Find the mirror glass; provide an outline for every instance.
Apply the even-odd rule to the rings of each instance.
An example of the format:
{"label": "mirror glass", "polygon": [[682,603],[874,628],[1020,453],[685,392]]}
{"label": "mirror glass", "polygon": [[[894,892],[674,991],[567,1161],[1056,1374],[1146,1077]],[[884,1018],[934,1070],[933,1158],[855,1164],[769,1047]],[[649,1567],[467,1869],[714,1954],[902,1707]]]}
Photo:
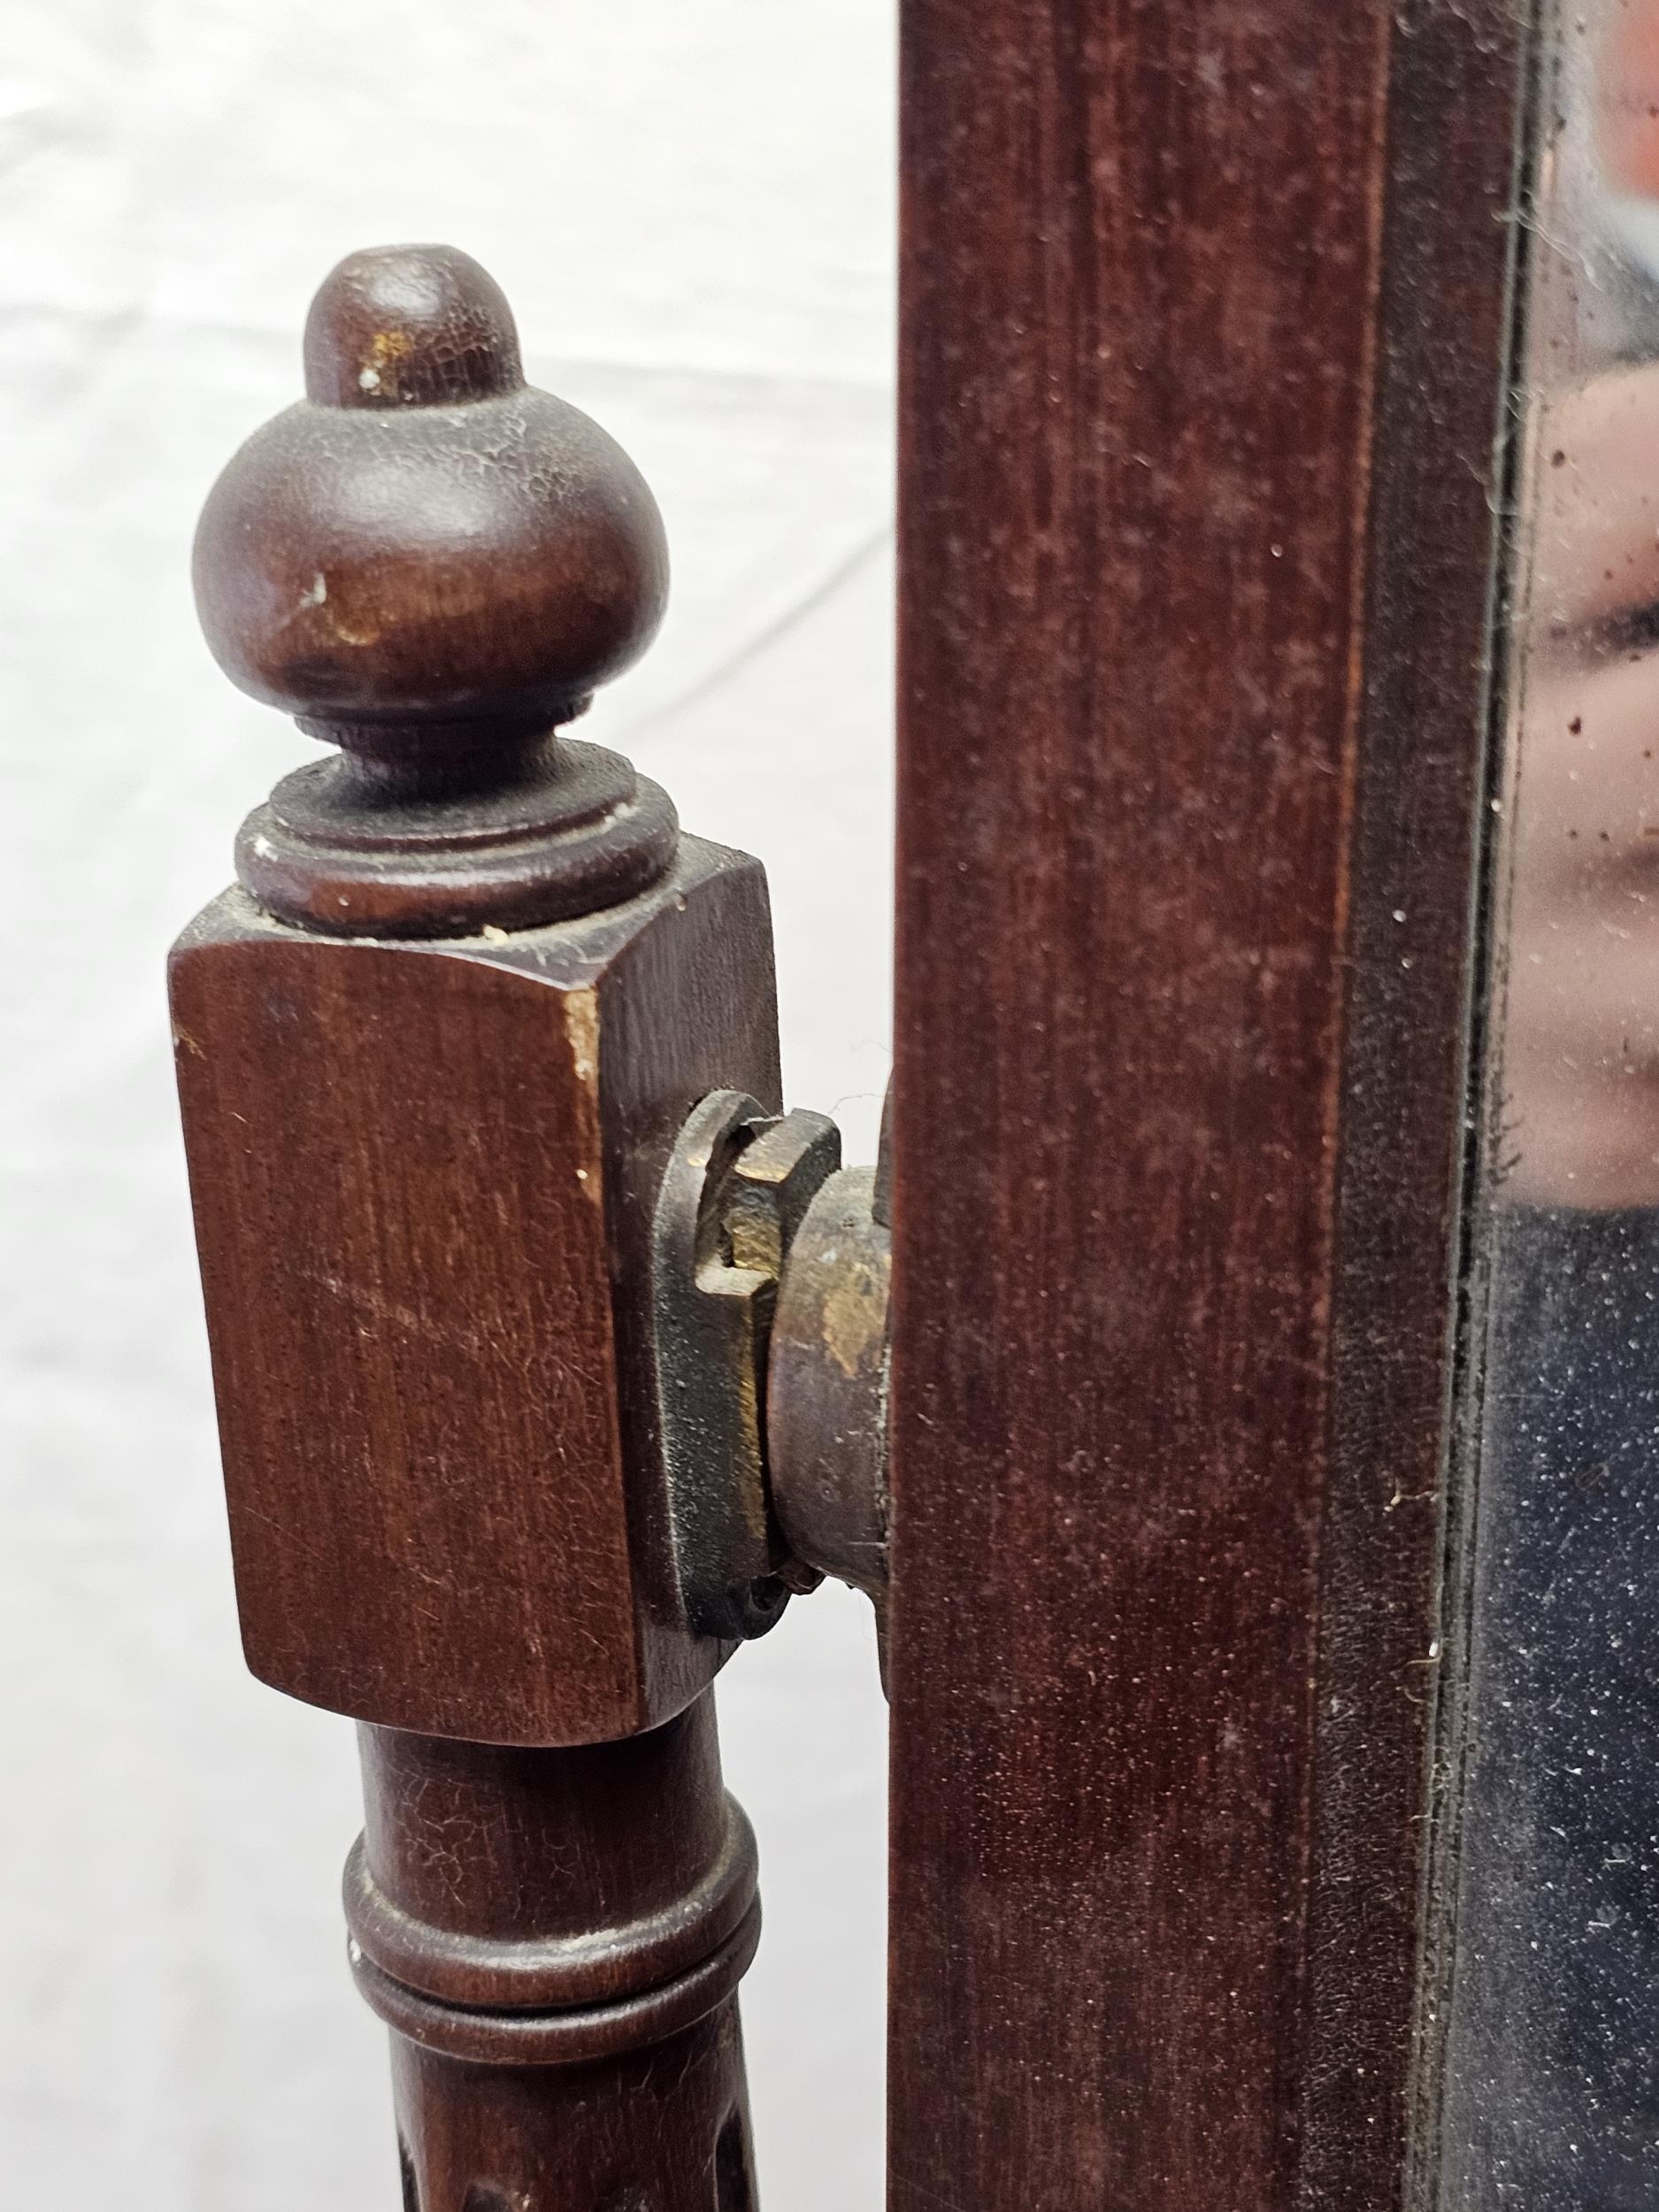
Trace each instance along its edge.
{"label": "mirror glass", "polygon": [[1477,1343],[1479,1412],[1462,1557],[1467,1643],[1445,1654],[1461,1721],[1442,1763],[1443,1802],[1457,1806],[1455,1938],[1447,1986],[1441,2212],[1601,2212],[1659,2207],[1659,0],[1579,0],[1548,26],[1535,185],[1520,259],[1523,373],[1516,433],[1519,561],[1504,621],[1508,696],[1491,907],[1495,955]]}

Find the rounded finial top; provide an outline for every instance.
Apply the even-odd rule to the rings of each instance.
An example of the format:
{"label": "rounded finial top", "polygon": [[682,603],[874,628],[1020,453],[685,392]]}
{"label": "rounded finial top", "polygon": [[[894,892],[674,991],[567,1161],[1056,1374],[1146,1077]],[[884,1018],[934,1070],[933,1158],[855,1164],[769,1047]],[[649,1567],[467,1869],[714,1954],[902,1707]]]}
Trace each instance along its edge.
{"label": "rounded finial top", "polygon": [[308,399],[265,425],[234,457],[209,496],[197,533],[194,567],[198,611],[211,651],[234,683],[352,753],[408,765],[431,751],[472,750],[483,764],[496,743],[548,730],[580,714],[594,689],[634,661],[657,629],[666,600],[667,556],[661,518],[649,488],[626,454],[586,414],[523,381],[512,317],[499,288],[472,258],[447,246],[403,246],[356,254],[339,265],[317,295],[305,334]]}
{"label": "rounded finial top", "polygon": [[511,392],[523,384],[518,334],[511,307],[498,285],[472,257],[447,245],[389,245],[354,253],[337,265],[319,290],[307,318],[303,350],[307,396],[313,403],[339,407],[381,408],[464,403]]}
{"label": "rounded finial top", "polygon": [[232,459],[211,493],[196,538],[196,603],[210,649],[233,682],[341,748],[341,757],[296,772],[246,827],[238,858],[242,881],[268,910],[311,927],[371,933],[449,934],[478,925],[523,927],[630,895],[669,864],[676,822],[668,797],[616,757],[553,735],[650,642],[665,606],[668,562],[661,518],[649,488],[626,453],[587,415],[524,382],[512,315],[497,285],[471,257],[444,245],[388,247],[350,256],[327,277],[310,312],[304,346],[307,398],[256,433]]}

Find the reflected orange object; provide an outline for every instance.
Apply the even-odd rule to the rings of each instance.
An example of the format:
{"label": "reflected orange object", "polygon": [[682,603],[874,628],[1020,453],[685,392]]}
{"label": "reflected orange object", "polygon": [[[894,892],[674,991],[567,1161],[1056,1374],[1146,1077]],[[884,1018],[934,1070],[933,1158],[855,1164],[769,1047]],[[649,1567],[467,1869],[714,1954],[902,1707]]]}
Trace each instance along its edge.
{"label": "reflected orange object", "polygon": [[1594,103],[1597,148],[1609,184],[1619,193],[1659,198],[1659,6],[1655,0],[1627,0],[1615,7],[1597,71]]}

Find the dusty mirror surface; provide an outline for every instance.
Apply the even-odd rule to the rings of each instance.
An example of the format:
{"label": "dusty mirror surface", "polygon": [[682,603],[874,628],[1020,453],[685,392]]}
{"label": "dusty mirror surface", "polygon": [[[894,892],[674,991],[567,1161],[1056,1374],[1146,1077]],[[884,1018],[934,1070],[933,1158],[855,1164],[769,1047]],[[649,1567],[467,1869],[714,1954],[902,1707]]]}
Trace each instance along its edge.
{"label": "dusty mirror surface", "polygon": [[1545,22],[1535,196],[1523,248],[1518,568],[1508,615],[1509,695],[1497,809],[1488,1148],[1475,1216],[1486,1300],[1463,1592],[1467,1643],[1451,1653],[1462,1686],[1442,1780],[1459,1809],[1439,2180],[1441,2212],[1599,2212],[1659,2207],[1659,0],[1586,0]]}

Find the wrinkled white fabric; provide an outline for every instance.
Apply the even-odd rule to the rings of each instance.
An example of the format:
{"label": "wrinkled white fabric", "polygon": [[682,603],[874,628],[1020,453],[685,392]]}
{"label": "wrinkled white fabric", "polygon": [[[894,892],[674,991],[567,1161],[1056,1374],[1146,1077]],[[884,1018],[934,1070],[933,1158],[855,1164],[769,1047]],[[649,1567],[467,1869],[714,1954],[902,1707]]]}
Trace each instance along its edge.
{"label": "wrinkled white fabric", "polygon": [[[345,1979],[335,1885],[357,1817],[350,1729],[252,1685],[236,1647],[203,1335],[169,1068],[161,973],[168,939],[224,881],[235,822],[306,746],[288,725],[231,692],[200,647],[188,595],[188,534],[207,484],[239,439],[297,392],[296,335],[311,288],[342,251],[390,238],[444,237],[478,255],[516,301],[532,374],[596,414],[633,449],[664,504],[676,562],[674,611],[654,654],[599,703],[589,726],[671,785],[689,826],[760,852],[772,867],[791,1098],[839,1111],[853,1157],[869,1157],[887,1059],[892,1],[412,0],[390,14],[302,0],[12,0],[0,50],[0,892],[5,926],[0,1393],[0,2154],[6,2203],[91,2212],[274,2212],[396,2205],[380,2035]],[[840,1593],[818,1596],[728,1671],[721,1697],[728,1770],[762,1834],[768,1931],[744,2000],[764,2200],[799,2212],[879,2201],[883,1724],[866,1614]]]}

